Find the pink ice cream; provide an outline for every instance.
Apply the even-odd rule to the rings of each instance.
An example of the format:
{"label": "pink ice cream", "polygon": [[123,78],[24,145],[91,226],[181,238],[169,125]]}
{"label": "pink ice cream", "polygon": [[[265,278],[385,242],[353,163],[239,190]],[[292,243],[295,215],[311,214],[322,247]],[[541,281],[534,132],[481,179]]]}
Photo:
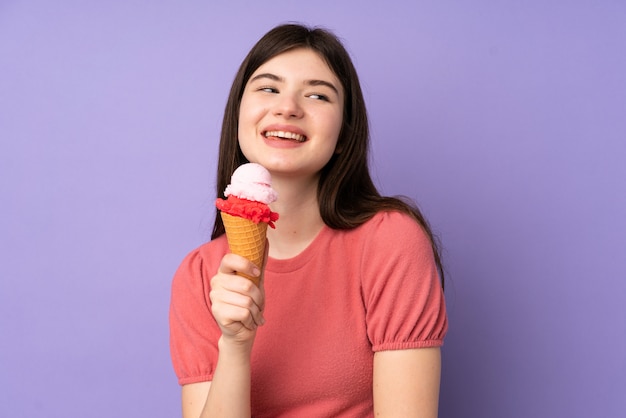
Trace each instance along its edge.
{"label": "pink ice cream", "polygon": [[268,223],[270,227],[275,228],[274,221],[278,220],[278,214],[271,211],[268,205],[277,200],[277,193],[271,186],[271,174],[262,166],[255,163],[246,163],[236,169],[231,178],[231,183],[226,188],[224,193],[227,198],[226,200],[219,198],[215,202],[217,209],[230,215],[248,219],[257,224],[260,222]]}
{"label": "pink ice cream", "polygon": [[246,163],[237,168],[232,175],[231,180],[231,184],[227,186],[224,192],[225,196],[233,195],[241,199],[245,199],[264,203],[268,205],[277,200],[277,192],[271,188],[271,176],[268,170],[259,164],[253,163]]}

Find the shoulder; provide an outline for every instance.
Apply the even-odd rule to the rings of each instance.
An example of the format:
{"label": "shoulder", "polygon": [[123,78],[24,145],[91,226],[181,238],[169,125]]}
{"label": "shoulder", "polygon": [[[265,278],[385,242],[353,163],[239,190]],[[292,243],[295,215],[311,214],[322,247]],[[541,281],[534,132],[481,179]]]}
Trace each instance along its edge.
{"label": "shoulder", "polygon": [[367,246],[382,250],[389,249],[397,249],[403,247],[412,251],[421,251],[432,252],[432,247],[430,238],[418,222],[413,218],[407,214],[396,211],[381,211],[357,229]]}
{"label": "shoulder", "polygon": [[192,251],[190,254],[195,254],[207,262],[211,262],[215,260],[221,260],[224,254],[228,252],[228,245],[225,233],[217,238],[201,245]]}
{"label": "shoulder", "polygon": [[174,277],[174,285],[196,279],[200,279],[213,276],[222,258],[228,251],[228,246],[225,234],[213,240],[201,245],[188,253],[181,262]]}
{"label": "shoulder", "polygon": [[353,231],[352,242],[353,254],[358,256],[363,280],[376,277],[383,271],[398,273],[401,276],[429,276],[436,273],[437,269],[431,239],[418,222],[407,214],[395,211],[387,211],[378,213],[365,223]]}
{"label": "shoulder", "polygon": [[215,239],[205,243],[190,251],[184,259],[183,263],[199,259],[205,262],[211,263],[214,260],[220,260],[228,250],[228,246],[226,236],[223,235]]}

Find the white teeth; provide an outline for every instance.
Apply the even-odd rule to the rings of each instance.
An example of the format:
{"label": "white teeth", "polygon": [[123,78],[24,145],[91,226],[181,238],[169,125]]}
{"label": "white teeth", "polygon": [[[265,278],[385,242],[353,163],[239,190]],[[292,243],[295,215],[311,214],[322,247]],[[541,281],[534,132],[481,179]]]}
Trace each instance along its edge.
{"label": "white teeth", "polygon": [[285,139],[290,139],[294,140],[298,142],[304,142],[306,139],[306,137],[302,135],[296,133],[283,131],[268,131],[264,133],[266,137],[277,137]]}

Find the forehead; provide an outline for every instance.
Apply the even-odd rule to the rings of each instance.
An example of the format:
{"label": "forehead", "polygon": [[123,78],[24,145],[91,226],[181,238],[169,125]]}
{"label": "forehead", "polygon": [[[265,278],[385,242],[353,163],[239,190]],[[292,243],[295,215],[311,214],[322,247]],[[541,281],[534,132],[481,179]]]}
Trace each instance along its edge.
{"label": "forehead", "polygon": [[277,55],[268,60],[256,69],[251,78],[258,74],[268,72],[283,78],[300,78],[304,80],[311,79],[324,79],[336,83],[338,88],[341,87],[338,78],[320,54],[311,49],[305,48],[297,48]]}

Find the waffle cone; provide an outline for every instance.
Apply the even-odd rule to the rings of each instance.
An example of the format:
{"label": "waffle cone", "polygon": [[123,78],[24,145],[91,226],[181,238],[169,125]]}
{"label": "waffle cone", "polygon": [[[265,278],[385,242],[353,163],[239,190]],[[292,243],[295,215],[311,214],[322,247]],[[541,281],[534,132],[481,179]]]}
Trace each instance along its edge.
{"label": "waffle cone", "polygon": [[[245,257],[261,269],[263,266],[263,259],[265,251],[267,223],[263,222],[256,224],[252,221],[244,218],[230,215],[224,212],[220,212],[223,221],[230,250],[233,253]],[[259,283],[259,278],[250,276],[239,272],[237,274],[252,280],[257,286]]]}

